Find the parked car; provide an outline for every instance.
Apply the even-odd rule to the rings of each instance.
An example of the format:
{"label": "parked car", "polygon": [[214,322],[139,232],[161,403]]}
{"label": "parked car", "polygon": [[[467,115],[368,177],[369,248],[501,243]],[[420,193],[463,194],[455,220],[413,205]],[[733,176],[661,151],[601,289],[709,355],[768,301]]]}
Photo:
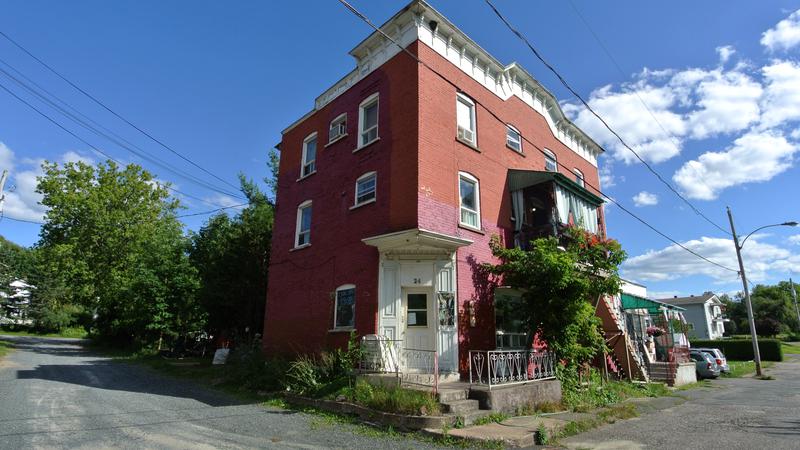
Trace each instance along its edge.
{"label": "parked car", "polygon": [[720,349],[714,348],[693,348],[693,350],[698,350],[704,352],[710,353],[715,360],[716,364],[719,366],[722,373],[730,373],[730,368],[727,362],[727,360],[724,354]]}
{"label": "parked car", "polygon": [[716,378],[720,376],[720,369],[715,360],[709,353],[692,349],[690,352],[690,357],[696,364],[696,372],[698,380],[709,378]]}

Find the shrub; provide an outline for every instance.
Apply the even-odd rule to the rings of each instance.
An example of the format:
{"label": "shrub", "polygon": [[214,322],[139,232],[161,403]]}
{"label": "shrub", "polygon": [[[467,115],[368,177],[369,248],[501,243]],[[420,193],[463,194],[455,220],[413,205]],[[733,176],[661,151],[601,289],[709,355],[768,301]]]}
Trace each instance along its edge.
{"label": "shrub", "polygon": [[[749,339],[734,339],[730,340],[691,340],[691,346],[695,348],[705,347],[721,349],[728,359],[735,360],[753,360],[754,358],[752,343]],[[759,339],[759,349],[762,360],[771,361],[783,361],[783,356],[782,349],[779,341],[775,339]]]}
{"label": "shrub", "polygon": [[770,318],[765,318],[755,321],[756,331],[759,336],[768,336],[772,337],[777,335],[781,330],[781,323],[774,319]]}

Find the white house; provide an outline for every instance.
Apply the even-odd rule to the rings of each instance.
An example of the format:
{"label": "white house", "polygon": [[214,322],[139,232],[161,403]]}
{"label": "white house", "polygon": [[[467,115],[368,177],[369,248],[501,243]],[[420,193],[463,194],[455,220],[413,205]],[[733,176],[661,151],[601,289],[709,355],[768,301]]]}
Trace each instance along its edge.
{"label": "white house", "polygon": [[707,293],[699,296],[679,297],[660,299],[661,302],[685,308],[683,314],[687,322],[693,326],[693,329],[689,332],[690,336],[700,339],[721,339],[724,333],[724,322],[729,321],[723,315],[723,311],[724,305],[714,293]]}
{"label": "white house", "polygon": [[27,316],[27,311],[30,301],[31,290],[36,288],[23,280],[17,279],[9,283],[9,292],[0,291],[0,324],[7,325],[28,325],[32,322]]}

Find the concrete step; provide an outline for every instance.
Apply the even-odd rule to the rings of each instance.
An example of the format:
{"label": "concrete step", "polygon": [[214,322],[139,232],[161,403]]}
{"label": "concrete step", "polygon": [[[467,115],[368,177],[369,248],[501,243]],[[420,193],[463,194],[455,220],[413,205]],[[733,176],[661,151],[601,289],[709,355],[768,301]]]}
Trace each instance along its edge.
{"label": "concrete step", "polygon": [[461,400],[467,400],[468,391],[465,389],[440,389],[437,395],[437,398],[440,403],[450,403]]}
{"label": "concrete step", "polygon": [[479,400],[466,399],[445,403],[441,403],[446,412],[457,415],[464,415],[472,412],[479,411]]}
{"label": "concrete step", "polygon": [[493,414],[493,410],[479,410],[460,415],[463,421],[464,426],[470,426],[474,424],[477,419]]}

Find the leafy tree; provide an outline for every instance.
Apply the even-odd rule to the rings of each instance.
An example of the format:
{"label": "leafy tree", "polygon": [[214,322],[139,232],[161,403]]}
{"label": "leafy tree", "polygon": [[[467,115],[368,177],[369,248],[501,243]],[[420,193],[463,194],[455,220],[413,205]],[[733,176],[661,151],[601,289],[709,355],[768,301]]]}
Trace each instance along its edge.
{"label": "leafy tree", "polygon": [[499,264],[486,266],[490,271],[503,279],[503,284],[516,288],[522,292],[522,310],[519,312],[528,329],[539,335],[558,356],[572,364],[580,364],[589,361],[603,349],[604,342],[599,319],[595,314],[595,304],[601,295],[618,293],[620,289],[619,266],[626,256],[617,241],[597,237],[574,226],[565,230],[566,248],[560,248],[558,239],[552,237],[534,240],[528,251],[517,248],[505,248],[496,236],[490,243],[493,254],[500,260]]}
{"label": "leafy tree", "polygon": [[262,332],[267,285],[267,278],[274,213],[273,206],[264,193],[259,190],[256,184],[240,175],[241,188],[250,204],[233,219],[222,213],[211,218],[192,239],[191,260],[199,272],[202,282],[199,294],[200,303],[208,314],[208,327],[213,334],[224,333],[231,335],[253,334]]}
{"label": "leafy tree", "polygon": [[10,241],[0,235],[0,290],[3,294],[0,298],[0,318],[28,319],[29,313],[29,297],[15,296],[17,289],[10,284],[16,281],[31,283],[31,277],[35,270],[34,256],[31,250]]}
{"label": "leafy tree", "polygon": [[37,191],[43,195],[42,204],[48,207],[46,222],[42,227],[39,245],[43,274],[69,288],[64,303],[82,307],[93,316],[93,327],[100,336],[124,342],[152,343],[164,335],[175,335],[199,328],[203,322],[203,315],[195,303],[195,294],[199,284],[196,271],[190,264],[187,252],[189,244],[175,215],[180,203],[169,196],[167,189],[158,183],[151,174],[133,163],[121,169],[112,160],[94,167],[81,162],[65,164],[62,168],[52,163],[43,164],[44,175],[39,177]]}

